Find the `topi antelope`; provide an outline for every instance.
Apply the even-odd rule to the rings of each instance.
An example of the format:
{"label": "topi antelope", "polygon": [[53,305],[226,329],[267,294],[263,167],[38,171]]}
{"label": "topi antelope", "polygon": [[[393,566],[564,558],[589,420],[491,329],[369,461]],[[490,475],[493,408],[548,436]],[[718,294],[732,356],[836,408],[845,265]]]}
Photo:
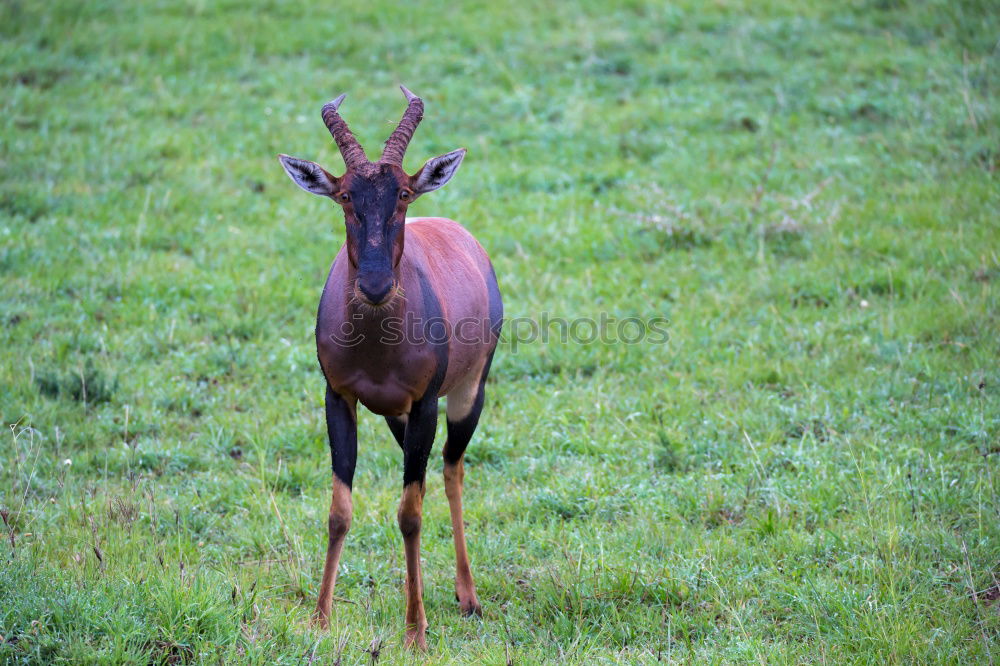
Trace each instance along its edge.
{"label": "topi antelope", "polygon": [[386,143],[381,159],[372,163],[337,111],[345,94],[324,105],[321,114],[345,161],[346,173],[337,178],[313,162],[280,155],[279,159],[291,179],[307,192],[328,197],[343,207],[347,238],[335,258],[320,300],[316,333],[319,361],[326,380],[326,416],[334,476],[327,552],[315,617],[320,627],[328,628],[332,596],[344,540],[352,521],[352,486],[357,454],[357,402],[384,418],[403,452],[403,488],[397,516],[404,543],[406,566],[406,645],[426,649],[426,618],[422,598],[420,539],[426,468],[435,435],[439,398],[447,395],[447,439],[443,450],[445,491],[449,502],[456,555],[456,595],[462,613],[481,615],[466,549],[462,513],[463,455],[479,420],[484,400],[484,388],[501,328],[502,304],[495,274],[487,254],[472,235],[452,220],[441,218],[404,219],[411,201],[448,183],[467,152],[463,148],[432,159],[410,177],[401,166],[409,142],[423,115],[423,101],[402,86],[409,107]]}

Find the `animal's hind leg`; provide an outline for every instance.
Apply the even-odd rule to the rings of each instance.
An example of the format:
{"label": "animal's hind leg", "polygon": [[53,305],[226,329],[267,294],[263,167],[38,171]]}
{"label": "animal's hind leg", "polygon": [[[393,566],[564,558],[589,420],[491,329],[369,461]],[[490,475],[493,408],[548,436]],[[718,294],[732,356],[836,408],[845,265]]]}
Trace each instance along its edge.
{"label": "animal's hind leg", "polygon": [[407,415],[404,415],[396,417],[390,416],[385,417],[386,422],[390,429],[398,445],[402,448],[404,444],[405,427],[407,423]]}
{"label": "animal's hind leg", "polygon": [[456,387],[448,394],[447,413],[447,438],[443,451],[444,464],[443,471],[445,489],[449,502],[456,557],[456,597],[464,615],[482,615],[482,609],[477,597],[468,557],[464,529],[462,502],[464,471],[464,454],[476,428],[484,404],[486,375],[489,367],[488,362],[481,376],[472,375],[467,383]]}

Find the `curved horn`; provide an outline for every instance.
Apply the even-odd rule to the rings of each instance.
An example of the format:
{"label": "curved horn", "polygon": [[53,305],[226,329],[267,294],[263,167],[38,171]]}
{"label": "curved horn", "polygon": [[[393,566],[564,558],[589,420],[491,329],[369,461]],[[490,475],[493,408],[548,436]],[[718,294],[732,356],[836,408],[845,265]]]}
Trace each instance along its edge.
{"label": "curved horn", "polygon": [[348,169],[356,168],[368,161],[364,151],[338,112],[338,108],[345,98],[346,94],[341,95],[324,105],[322,109],[322,117],[327,127],[338,146],[342,156]]}
{"label": "curved horn", "polygon": [[424,107],[421,98],[415,95],[405,87],[401,85],[401,89],[408,101],[408,106],[396,128],[386,142],[381,159],[382,162],[402,167],[403,158],[408,145],[417,126],[422,119]]}

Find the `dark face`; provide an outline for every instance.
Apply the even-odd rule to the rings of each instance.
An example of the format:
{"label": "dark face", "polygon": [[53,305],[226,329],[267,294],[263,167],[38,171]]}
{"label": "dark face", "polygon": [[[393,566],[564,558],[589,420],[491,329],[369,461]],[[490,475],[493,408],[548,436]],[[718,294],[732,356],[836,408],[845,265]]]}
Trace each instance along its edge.
{"label": "dark face", "polygon": [[331,198],[343,207],[346,225],[346,243],[351,264],[356,270],[355,295],[368,304],[376,306],[389,302],[396,295],[398,284],[395,272],[403,253],[405,216],[408,205],[414,197],[409,178],[399,167],[378,163],[363,171],[350,171],[338,180],[338,188]]}
{"label": "dark face", "polygon": [[405,214],[408,206],[417,196],[436,190],[448,182],[464,158],[466,150],[462,148],[428,160],[418,172],[409,177],[402,169],[403,158],[411,137],[422,117],[423,101],[401,85],[409,105],[402,119],[387,141],[381,159],[372,163],[337,111],[345,96],[341,95],[323,106],[322,116],[341,153],[348,171],[341,177],[335,177],[316,163],[281,154],[278,158],[289,177],[308,193],[331,198],[344,208],[346,227],[346,243],[353,276],[350,297],[357,303],[376,308],[390,306],[400,294],[398,268],[403,255]]}

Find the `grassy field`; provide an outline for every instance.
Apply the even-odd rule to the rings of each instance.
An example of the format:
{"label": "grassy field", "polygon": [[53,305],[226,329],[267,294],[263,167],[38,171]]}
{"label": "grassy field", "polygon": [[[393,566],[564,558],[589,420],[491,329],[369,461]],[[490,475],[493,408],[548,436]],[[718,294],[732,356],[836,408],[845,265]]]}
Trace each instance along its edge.
{"label": "grassy field", "polygon": [[416,659],[402,647],[404,554],[395,516],[402,476],[401,455],[380,417],[362,414],[353,524],[341,566],[331,632],[309,627],[325,550],[330,469],[312,326],[323,280],[344,233],[340,209],[293,186],[274,157],[281,151],[341,170],[340,156],[318,116],[322,102],[347,91],[342,113],[373,155],[405,107],[398,82],[423,95],[428,109],[405,165],[466,145],[470,154],[450,186],[413,204],[411,214],[452,216],[474,232],[493,257],[509,317],[667,317],[667,344],[504,343],[496,358],[482,424],[468,454],[465,500],[470,550],[485,617],[461,619],[453,596],[453,552],[437,444],[429,473],[423,544],[430,663],[827,662],[991,662],[1000,656],[1000,10],[995,2],[891,0],[844,3],[721,0],[711,3],[453,3],[169,2],[4,1],[0,8],[0,414],[8,428],[0,456],[0,662],[404,663]]}

